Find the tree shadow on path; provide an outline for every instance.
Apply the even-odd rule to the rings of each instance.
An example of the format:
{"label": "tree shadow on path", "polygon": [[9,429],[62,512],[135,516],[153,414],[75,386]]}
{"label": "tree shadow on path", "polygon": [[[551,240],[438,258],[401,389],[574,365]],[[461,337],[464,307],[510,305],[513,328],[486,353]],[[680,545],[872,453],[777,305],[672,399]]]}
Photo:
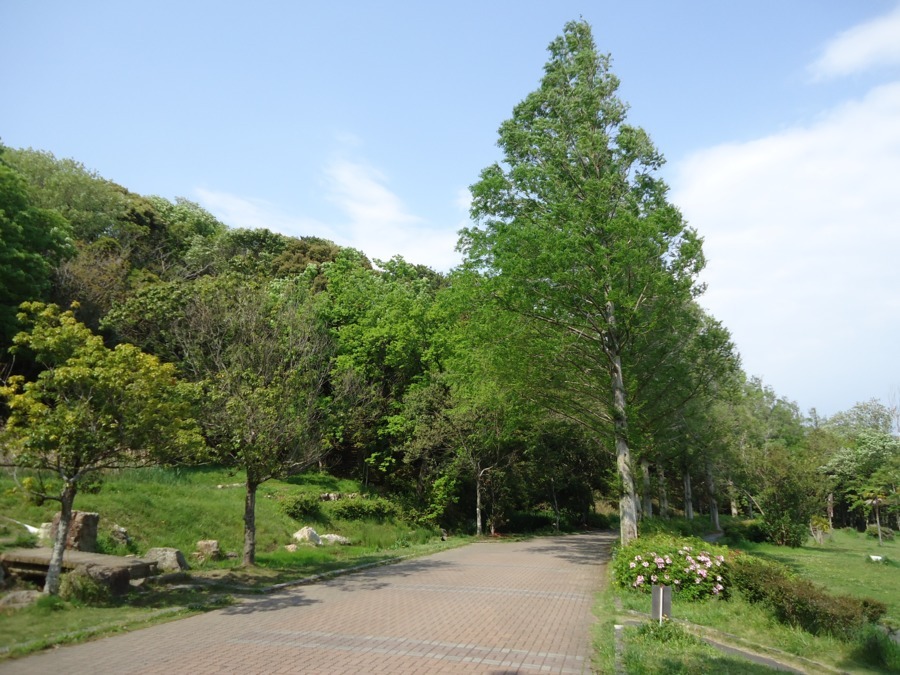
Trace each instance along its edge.
{"label": "tree shadow on path", "polygon": [[571,563],[581,565],[593,565],[609,562],[611,549],[618,536],[612,530],[584,535],[574,535],[557,537],[547,540],[542,540],[542,545],[526,549],[531,553],[550,554]]}

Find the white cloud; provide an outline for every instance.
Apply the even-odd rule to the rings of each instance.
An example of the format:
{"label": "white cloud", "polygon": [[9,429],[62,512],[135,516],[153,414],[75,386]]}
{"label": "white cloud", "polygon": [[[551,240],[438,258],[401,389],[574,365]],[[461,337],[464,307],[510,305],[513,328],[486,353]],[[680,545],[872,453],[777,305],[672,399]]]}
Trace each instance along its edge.
{"label": "white cloud", "polygon": [[195,191],[201,204],[224,222],[235,227],[258,228],[263,227],[292,236],[318,236],[360,250],[372,259],[388,259],[399,254],[412,263],[426,265],[445,272],[461,260],[454,250],[457,238],[457,226],[438,227],[411,213],[400,197],[387,187],[387,176],[368,164],[341,159],[332,162],[323,169],[323,197],[335,207],[337,213],[333,221],[327,224],[313,219],[285,214],[270,202],[209,190],[199,189]]}
{"label": "white cloud", "polygon": [[811,65],[810,69],[815,79],[826,79],[849,75],[882,66],[900,66],[900,4],[892,12],[844,31],[826,45],[820,58]]}
{"label": "white cloud", "polygon": [[703,276],[710,286],[703,302],[732,331],[749,373],[763,376],[780,394],[799,399],[802,407],[818,406],[820,411],[833,412],[874,396],[883,397],[900,382],[900,356],[895,347],[900,331],[900,230],[897,181],[900,174],[900,82],[874,89],[863,99],[835,108],[812,123],[747,143],[721,145],[692,155],[678,167],[672,197],[704,238],[709,265]]}
{"label": "white cloud", "polygon": [[459,262],[459,256],[453,252],[457,237],[455,228],[433,226],[420,217],[410,213],[401,199],[388,188],[386,175],[365,163],[338,159],[325,168],[327,183],[326,196],[348,219],[343,228],[352,246],[361,250],[371,258],[386,259],[401,254],[407,261],[445,271]]}
{"label": "white cloud", "polygon": [[224,192],[198,188],[194,190],[200,204],[227,225],[232,227],[254,229],[264,228],[290,236],[316,236],[334,240],[339,234],[327,225],[313,219],[288,215],[282,212],[273,204],[264,200],[243,197]]}

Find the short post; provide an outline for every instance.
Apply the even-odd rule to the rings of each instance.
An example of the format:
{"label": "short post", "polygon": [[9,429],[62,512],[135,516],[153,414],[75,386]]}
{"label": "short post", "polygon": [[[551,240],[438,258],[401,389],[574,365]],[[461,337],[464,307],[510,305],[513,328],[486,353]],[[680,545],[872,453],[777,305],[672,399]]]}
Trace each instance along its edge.
{"label": "short post", "polygon": [[654,584],[651,589],[652,593],[652,605],[651,614],[653,619],[657,619],[662,626],[663,619],[671,617],[672,588],[669,586],[658,585]]}

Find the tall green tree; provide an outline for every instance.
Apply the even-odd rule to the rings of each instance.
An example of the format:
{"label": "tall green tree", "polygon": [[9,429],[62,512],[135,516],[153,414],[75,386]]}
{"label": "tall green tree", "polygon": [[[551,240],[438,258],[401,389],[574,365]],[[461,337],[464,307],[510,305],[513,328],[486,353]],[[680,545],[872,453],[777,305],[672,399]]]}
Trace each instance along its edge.
{"label": "tall green tree", "polygon": [[[194,388],[176,378],[174,365],[164,363],[126,343],[109,350],[100,338],[76,320],[71,311],[61,312],[57,306],[24,302],[20,319],[28,329],[15,337],[14,351],[27,351],[44,369],[33,382],[25,382],[22,376],[12,377],[0,391],[11,411],[4,433],[4,451],[0,454],[11,466],[38,471],[38,480],[24,486],[41,497],[60,501],[61,513],[46,580],[45,593],[58,593],[61,564],[75,497],[79,491],[99,484],[103,470],[182,460],[201,454],[205,445],[193,415]],[[42,481],[48,473],[51,481]]]}
{"label": "tall green tree", "polygon": [[502,163],[486,168],[473,188],[472,216],[480,225],[463,231],[460,243],[468,267],[486,274],[499,305],[526,318],[536,333],[546,336],[556,371],[565,373],[562,383],[572,403],[568,414],[611,440],[616,452],[620,489],[621,538],[624,544],[637,537],[637,504],[629,439],[629,394],[623,364],[638,335],[670,328],[658,322],[666,307],[681,306],[698,291],[694,281],[703,264],[700,239],[666,198],[667,188],[655,173],[664,161],[644,131],[626,123],[627,106],[617,97],[618,79],[610,72],[609,57],[598,52],[587,22],[567,23],[563,34],[549,45],[550,56],[539,88],[514,108],[512,118],[500,126],[498,143],[504,154]]}
{"label": "tall green tree", "polygon": [[13,168],[4,163],[0,153],[0,355],[5,350],[17,330],[16,317],[18,304],[27,300],[44,300],[50,290],[53,266],[72,251],[69,224],[58,212],[36,207],[28,195],[26,182]]}

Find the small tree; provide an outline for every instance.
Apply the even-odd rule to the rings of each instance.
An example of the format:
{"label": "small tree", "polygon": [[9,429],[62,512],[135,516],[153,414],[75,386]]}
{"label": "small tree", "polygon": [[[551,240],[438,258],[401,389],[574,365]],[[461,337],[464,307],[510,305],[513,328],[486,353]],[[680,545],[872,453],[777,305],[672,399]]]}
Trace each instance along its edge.
{"label": "small tree", "polygon": [[[4,434],[2,460],[6,465],[38,471],[38,481],[26,483],[25,488],[42,498],[58,500],[62,507],[44,590],[46,594],[58,594],[61,565],[75,497],[79,490],[97,484],[106,469],[154,464],[198,455],[205,445],[193,417],[191,403],[193,388],[177,379],[174,368],[126,343],[109,350],[102,340],[76,319],[72,311],[61,312],[55,304],[23,303],[18,319],[29,329],[14,337],[13,352],[30,352],[43,370],[32,383],[19,376],[12,377],[0,390],[11,411]],[[58,482],[58,490],[48,489],[42,478],[49,472]]]}

